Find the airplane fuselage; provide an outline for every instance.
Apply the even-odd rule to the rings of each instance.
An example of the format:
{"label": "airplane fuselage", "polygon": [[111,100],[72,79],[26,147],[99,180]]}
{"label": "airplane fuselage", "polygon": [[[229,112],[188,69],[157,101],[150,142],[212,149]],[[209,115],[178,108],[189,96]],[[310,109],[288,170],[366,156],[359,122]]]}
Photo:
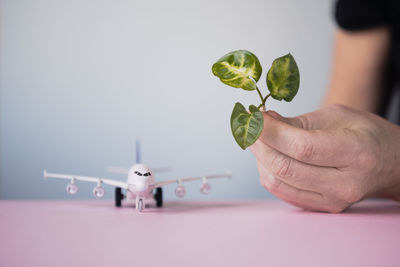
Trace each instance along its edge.
{"label": "airplane fuselage", "polygon": [[147,166],[143,164],[136,164],[129,169],[127,180],[126,183],[128,184],[127,197],[127,201],[131,203],[136,201],[138,197],[144,198],[148,200],[152,198],[153,191],[155,184],[153,173],[151,169]]}

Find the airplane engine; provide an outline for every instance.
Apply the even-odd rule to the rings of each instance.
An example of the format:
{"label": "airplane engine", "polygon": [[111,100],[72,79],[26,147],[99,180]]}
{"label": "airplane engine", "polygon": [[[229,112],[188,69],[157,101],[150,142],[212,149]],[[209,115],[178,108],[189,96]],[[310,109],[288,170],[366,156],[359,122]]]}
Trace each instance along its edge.
{"label": "airplane engine", "polygon": [[105,194],[105,191],[103,187],[99,185],[97,186],[93,189],[93,195],[98,198],[102,198]]}
{"label": "airplane engine", "polygon": [[78,186],[74,183],[76,182],[72,181],[66,186],[66,189],[67,193],[72,195],[77,193],[78,191]]}
{"label": "airplane engine", "polygon": [[202,183],[201,187],[200,188],[200,192],[203,194],[208,194],[211,190],[211,185],[208,183]]}
{"label": "airplane engine", "polygon": [[176,196],[181,198],[185,196],[186,194],[186,190],[184,186],[180,185],[178,185],[175,190],[175,192]]}

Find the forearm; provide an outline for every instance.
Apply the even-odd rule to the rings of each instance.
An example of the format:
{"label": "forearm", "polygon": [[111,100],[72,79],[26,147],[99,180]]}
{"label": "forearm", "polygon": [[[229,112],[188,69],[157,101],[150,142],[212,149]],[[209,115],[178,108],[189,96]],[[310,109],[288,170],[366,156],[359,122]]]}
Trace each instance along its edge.
{"label": "forearm", "polygon": [[359,32],[349,32],[338,30],[335,37],[335,44],[333,58],[332,74],[328,92],[323,103],[324,106],[332,104],[340,104],[354,108],[369,111],[374,113],[378,110],[380,101],[382,70],[386,60],[389,47],[389,28],[381,28],[377,29]]}

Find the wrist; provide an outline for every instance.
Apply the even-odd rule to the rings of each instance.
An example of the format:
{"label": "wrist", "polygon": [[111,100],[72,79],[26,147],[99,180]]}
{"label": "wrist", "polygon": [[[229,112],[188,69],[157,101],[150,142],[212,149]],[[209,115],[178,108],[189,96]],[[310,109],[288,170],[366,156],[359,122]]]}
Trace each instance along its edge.
{"label": "wrist", "polygon": [[392,124],[388,122],[389,128],[386,136],[383,136],[383,140],[385,140],[386,145],[381,145],[382,149],[384,165],[382,176],[381,175],[376,178],[384,180],[384,187],[379,191],[378,196],[392,199],[400,201],[400,126]]}

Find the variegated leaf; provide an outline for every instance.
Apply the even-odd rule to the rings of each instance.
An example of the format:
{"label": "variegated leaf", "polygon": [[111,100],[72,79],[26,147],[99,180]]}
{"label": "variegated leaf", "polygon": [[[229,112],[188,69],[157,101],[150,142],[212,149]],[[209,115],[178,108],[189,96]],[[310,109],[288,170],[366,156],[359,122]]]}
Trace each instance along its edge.
{"label": "variegated leaf", "polygon": [[256,86],[255,82],[259,80],[262,72],[262,68],[260,63],[257,57],[252,53],[248,51],[244,50],[238,50],[229,53],[225,55],[216,62],[212,67],[212,71],[215,76],[219,77],[222,82],[230,86],[237,88],[241,88],[245,90],[255,90]]}
{"label": "variegated leaf", "polygon": [[254,143],[259,137],[263,129],[264,121],[262,113],[258,108],[253,105],[249,107],[250,114],[241,103],[236,103],[232,112],[231,119],[231,127],[232,133],[235,139],[238,144],[243,150]]}
{"label": "variegated leaf", "polygon": [[290,53],[286,55],[278,58],[274,60],[270,69],[267,74],[267,85],[272,97],[275,99],[280,100],[284,99],[285,101],[290,102],[294,98],[297,93],[299,88],[300,78],[299,71],[296,63],[292,55]]}

